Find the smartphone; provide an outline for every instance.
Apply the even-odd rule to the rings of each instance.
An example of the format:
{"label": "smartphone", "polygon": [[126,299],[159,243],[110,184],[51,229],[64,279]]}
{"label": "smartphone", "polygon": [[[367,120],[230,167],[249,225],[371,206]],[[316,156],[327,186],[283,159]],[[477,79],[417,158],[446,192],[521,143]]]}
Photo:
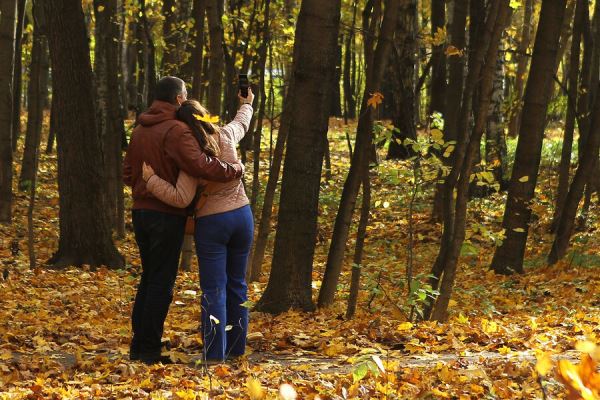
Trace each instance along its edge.
{"label": "smartphone", "polygon": [[241,91],[241,96],[245,98],[248,97],[248,93],[249,83],[248,76],[245,74],[239,74],[238,82],[240,93]]}

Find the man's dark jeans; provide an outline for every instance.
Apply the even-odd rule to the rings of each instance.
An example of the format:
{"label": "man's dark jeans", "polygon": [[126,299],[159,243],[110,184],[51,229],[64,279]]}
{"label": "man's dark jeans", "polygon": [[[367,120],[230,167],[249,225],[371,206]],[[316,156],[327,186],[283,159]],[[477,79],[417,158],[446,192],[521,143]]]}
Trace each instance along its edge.
{"label": "man's dark jeans", "polygon": [[160,356],[161,348],[161,340],[164,324],[173,295],[173,290],[178,268],[179,257],[183,240],[186,217],[149,210],[133,210],[132,217],[136,241],[139,248],[143,272],[138,288],[132,314],[132,322],[133,336],[131,344],[131,352],[138,354],[141,359],[152,359]]}

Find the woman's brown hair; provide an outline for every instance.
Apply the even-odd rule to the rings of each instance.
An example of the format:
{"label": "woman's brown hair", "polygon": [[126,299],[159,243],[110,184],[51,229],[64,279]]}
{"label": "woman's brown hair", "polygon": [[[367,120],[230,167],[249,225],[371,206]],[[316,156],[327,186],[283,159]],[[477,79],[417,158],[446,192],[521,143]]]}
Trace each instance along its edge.
{"label": "woman's brown hair", "polygon": [[217,140],[214,135],[219,132],[219,127],[212,123],[199,120],[195,116],[205,117],[210,116],[208,112],[197,100],[187,100],[181,104],[181,105],[177,112],[177,118],[185,123],[190,127],[202,150],[210,156],[218,156],[220,152],[219,146]]}

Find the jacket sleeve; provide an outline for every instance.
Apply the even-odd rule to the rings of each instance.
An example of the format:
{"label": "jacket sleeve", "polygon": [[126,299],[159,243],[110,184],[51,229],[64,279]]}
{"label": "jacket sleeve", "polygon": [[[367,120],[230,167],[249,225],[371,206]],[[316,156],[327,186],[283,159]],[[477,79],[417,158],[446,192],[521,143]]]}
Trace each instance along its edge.
{"label": "jacket sleeve", "polygon": [[150,177],[146,183],[146,189],[150,192],[157,198],[163,202],[177,208],[185,208],[190,204],[194,197],[197,185],[196,179],[192,177],[183,171],[180,171],[177,181],[176,186],[174,186],[157,175],[156,174]]}
{"label": "jacket sleeve", "polygon": [[168,156],[174,160],[179,169],[184,171],[195,178],[203,178],[211,181],[222,182],[228,182],[240,178],[244,172],[241,164],[230,164],[213,157],[206,155],[200,148],[196,140],[189,131],[176,126],[168,132],[165,142],[165,150]]}
{"label": "jacket sleeve", "polygon": [[124,184],[131,187],[133,186],[133,183],[132,168],[130,160],[129,150],[128,149],[124,158],[123,163],[123,172],[122,170]]}
{"label": "jacket sleeve", "polygon": [[223,127],[222,129],[231,139],[235,144],[239,143],[243,138],[248,131],[252,117],[253,113],[253,107],[249,104],[243,104],[239,109],[233,121]]}

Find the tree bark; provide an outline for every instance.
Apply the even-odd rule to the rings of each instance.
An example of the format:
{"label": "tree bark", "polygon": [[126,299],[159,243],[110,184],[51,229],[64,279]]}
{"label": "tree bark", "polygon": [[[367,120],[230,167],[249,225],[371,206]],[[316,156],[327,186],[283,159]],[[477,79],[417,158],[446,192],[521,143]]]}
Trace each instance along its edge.
{"label": "tree bark", "polygon": [[501,43],[500,53],[498,56],[493,86],[492,101],[491,106],[487,120],[486,133],[485,153],[486,163],[493,173],[494,179],[498,186],[498,190],[504,187],[504,174],[507,170],[507,150],[504,129],[505,123],[503,113],[505,72],[504,65],[504,49]]}
{"label": "tree bark", "polygon": [[521,36],[517,50],[516,58],[517,66],[517,70],[515,78],[514,94],[514,98],[517,104],[511,115],[509,123],[509,137],[517,137],[521,118],[522,100],[525,78],[527,71],[527,67],[529,63],[529,58],[526,54],[531,43],[532,35],[531,24],[532,26],[533,6],[534,0],[525,0],[524,8],[523,21],[521,28]]}
{"label": "tree bark", "polygon": [[194,48],[192,52],[192,66],[193,70],[192,81],[192,98],[201,101],[201,90],[203,83],[203,73],[204,43],[204,23],[207,4],[208,0],[193,0],[193,7],[194,29],[195,34],[194,39]]}
{"label": "tree bark", "polygon": [[[250,267],[248,281],[258,281],[262,272],[262,267],[271,226],[271,219],[276,189],[279,178],[289,127],[287,121],[291,118],[287,117],[282,117],[282,124],[279,129],[273,153],[273,157],[266,187],[264,197],[260,220],[251,259],[251,269]],[[289,108],[284,102],[284,111]]]}
{"label": "tree bark", "polygon": [[33,39],[31,56],[30,75],[28,89],[28,113],[26,137],[21,170],[19,181],[19,189],[23,191],[29,190],[34,181],[37,171],[39,150],[41,138],[44,108],[48,91],[49,61],[44,13],[39,0],[36,0],[33,5],[34,23]]}
{"label": "tree bark", "polygon": [[55,107],[55,103],[52,99],[50,109],[50,115],[49,132],[46,146],[46,150],[45,152],[47,155],[52,154],[56,136],[56,120]]}
{"label": "tree bark", "polygon": [[342,42],[343,38],[341,38],[337,45],[336,60],[336,66],[335,75],[332,84],[331,109],[330,114],[334,117],[342,117],[341,96],[340,83],[342,79]]}
{"label": "tree bark", "polygon": [[[447,71],[446,64],[446,57],[443,45],[434,46],[432,48],[431,63],[432,61],[431,90],[431,94],[429,112],[430,115],[436,112],[442,114],[444,113],[445,105]],[[443,29],[445,25],[446,13],[446,0],[431,1],[431,32],[434,36],[439,29]]]}
{"label": "tree bark", "polygon": [[121,139],[125,134],[119,82],[120,71],[119,64],[119,29],[117,0],[94,0],[94,5],[96,17],[96,49],[95,53],[97,102],[99,108],[100,132],[103,143],[103,149],[107,188],[107,201],[108,213],[112,227],[119,238],[123,238],[125,234],[124,199],[122,176],[122,152]]}
{"label": "tree bark", "polygon": [[222,24],[223,6],[221,0],[208,0],[206,12],[208,21],[209,31],[210,52],[209,69],[208,103],[208,108],[210,112],[216,115],[221,115],[221,97],[224,66],[224,56],[223,49],[224,33]]}
{"label": "tree bark", "polygon": [[293,308],[314,310],[311,292],[313,259],[316,242],[318,204],[325,139],[327,134],[330,99],[330,86],[326,84],[335,76],[335,57],[340,17],[341,1],[303,0],[301,7],[296,30],[294,49],[294,64],[291,81],[293,95],[289,99],[290,112],[286,115],[290,120],[289,135],[283,176],[280,206],[271,275],[266,290],[257,305],[259,311],[277,313]]}
{"label": "tree bark", "polygon": [[524,103],[515,160],[511,178],[503,221],[506,236],[501,246],[496,249],[491,266],[496,273],[507,274],[523,272],[523,262],[531,214],[530,203],[534,195],[541,155],[547,108],[552,90],[553,77],[556,70],[556,58],[565,8],[566,0],[558,0],[550,2],[543,2],[527,86],[525,90]]}
{"label": "tree bark", "polygon": [[118,268],[124,266],[124,260],[115,247],[112,241],[104,191],[104,170],[101,141],[96,129],[95,119],[93,82],[88,41],[81,2],[77,0],[57,0],[50,2],[42,2],[48,23],[48,38],[53,76],[53,98],[56,115],[56,125],[60,127],[57,137],[58,151],[58,167],[60,236],[58,250],[48,262],[56,267],[76,265],[106,266]]}
{"label": "tree bark", "polygon": [[1,161],[0,166],[0,223],[7,223],[11,221],[12,215],[12,198],[13,162],[12,140],[13,112],[13,75],[14,69],[17,8],[17,0],[5,0],[0,3],[0,157]]}
{"label": "tree bark", "polygon": [[394,42],[395,47],[393,52],[392,61],[393,72],[392,76],[394,91],[392,96],[394,108],[394,127],[399,131],[394,131],[393,138],[388,147],[387,159],[407,159],[415,154],[409,147],[401,142],[405,139],[417,140],[416,123],[417,109],[416,105],[417,55],[418,49],[414,22],[417,17],[417,0],[408,0],[403,3]]}
{"label": "tree bark", "polygon": [[368,170],[369,155],[371,148],[375,109],[367,104],[367,103],[373,93],[380,92],[384,73],[390,58],[394,33],[396,29],[400,8],[400,2],[393,0],[386,0],[385,5],[385,11],[379,37],[371,62],[367,64],[367,80],[358,123],[356,144],[349,172],[344,185],[332,236],[325,273],[318,300],[319,307],[323,307],[333,303],[341,270],[354,209],[358,192],[363,176]]}
{"label": "tree bark", "polygon": [[584,22],[585,14],[583,8],[587,7],[586,0],[577,0],[571,45],[568,78],[567,108],[565,120],[565,124],[559,169],[559,174],[555,207],[553,219],[551,226],[551,232],[555,232],[559,222],[561,213],[564,206],[569,188],[570,172],[572,151],[576,117],[576,101],[579,90],[579,81],[582,27]]}
{"label": "tree bark", "polygon": [[13,108],[12,147],[13,153],[17,148],[17,143],[21,133],[21,119],[22,79],[22,45],[23,31],[26,11],[25,13],[26,0],[18,0],[17,23],[15,41],[15,50],[13,96]]}
{"label": "tree bark", "polygon": [[[149,107],[155,99],[155,90],[157,77],[156,68],[156,51],[154,41],[152,37],[150,24],[149,23],[146,12],[146,0],[140,0],[140,20],[141,34],[144,38],[143,43],[146,49],[141,53],[145,58],[144,63],[142,63],[144,70],[144,96],[145,105]],[[139,107],[140,113],[145,107]]]}
{"label": "tree bark", "polygon": [[258,70],[259,76],[259,104],[257,120],[255,129],[253,133],[253,173],[251,199],[251,208],[256,214],[258,197],[260,189],[260,181],[259,177],[260,167],[260,159],[263,124],[265,116],[267,95],[265,81],[267,57],[270,41],[270,34],[269,30],[270,18],[270,0],[265,0],[264,5],[264,11],[261,46],[259,50]]}
{"label": "tree bark", "polygon": [[[464,81],[465,55],[452,55],[448,57],[448,83],[446,91],[443,138],[446,143],[457,140],[458,133],[456,130],[461,101],[461,95],[463,91]],[[451,0],[450,7],[450,17],[448,22],[449,44],[459,51],[464,51],[466,44],[466,25],[468,10],[468,0]],[[444,217],[443,212],[443,206],[444,200],[442,195],[443,189],[443,184],[437,183],[432,214],[432,219],[442,221]],[[453,162],[454,157],[451,153],[449,157],[441,157],[446,168],[450,168]]]}
{"label": "tree bark", "polygon": [[[577,210],[583,194],[586,183],[590,181],[590,177],[598,162],[598,155],[600,144],[600,97],[596,96],[592,122],[588,136],[587,144],[567,195],[558,226],[555,238],[550,252],[548,256],[548,262],[551,266],[556,263],[565,256],[573,230],[575,223]],[[600,84],[596,89],[600,91]]]}
{"label": "tree bark", "polygon": [[343,79],[344,101],[344,116],[346,124],[349,119],[354,119],[356,116],[356,100],[355,95],[356,89],[354,83],[355,83],[352,79],[352,69],[355,62],[355,42],[354,30],[356,23],[357,7],[358,9],[357,0],[353,0],[353,10],[352,25],[349,31],[345,36],[344,49],[344,64]]}
{"label": "tree bark", "polygon": [[162,33],[162,37],[164,41],[163,56],[161,62],[161,70],[163,76],[172,75],[177,75],[179,70],[181,60],[177,50],[178,44],[182,39],[183,35],[179,26],[178,23],[180,19],[179,14],[181,13],[185,13],[185,7],[181,7],[181,5],[176,6],[175,0],[163,0],[162,9],[162,14],[164,18]]}
{"label": "tree bark", "polygon": [[[480,25],[472,43],[471,52],[475,54],[470,58],[469,71],[463,96],[457,131],[460,135],[455,153],[455,160],[452,170],[445,182],[444,236],[450,231],[450,244],[442,245],[431,274],[438,277],[441,264],[442,277],[440,285],[440,294],[437,299],[431,318],[438,321],[445,321],[447,317],[447,310],[452,293],[461,249],[465,238],[469,185],[476,155],[478,154],[490,107],[499,46],[502,35],[510,16],[509,0],[498,0],[488,3],[488,15],[485,23]],[[467,132],[472,108],[476,120],[469,138]],[[452,214],[450,208],[454,209],[454,217],[450,219],[445,217]],[[456,200],[452,197],[456,186]],[[478,95],[474,96],[476,88],[480,90]]]}
{"label": "tree bark", "polygon": [[369,221],[371,194],[370,177],[367,172],[363,177],[362,187],[363,193],[360,218],[357,232],[357,236],[352,268],[350,290],[346,314],[346,318],[349,319],[353,317],[355,313],[360,287],[360,279],[361,275],[364,246],[364,242],[366,237],[366,232]]}

